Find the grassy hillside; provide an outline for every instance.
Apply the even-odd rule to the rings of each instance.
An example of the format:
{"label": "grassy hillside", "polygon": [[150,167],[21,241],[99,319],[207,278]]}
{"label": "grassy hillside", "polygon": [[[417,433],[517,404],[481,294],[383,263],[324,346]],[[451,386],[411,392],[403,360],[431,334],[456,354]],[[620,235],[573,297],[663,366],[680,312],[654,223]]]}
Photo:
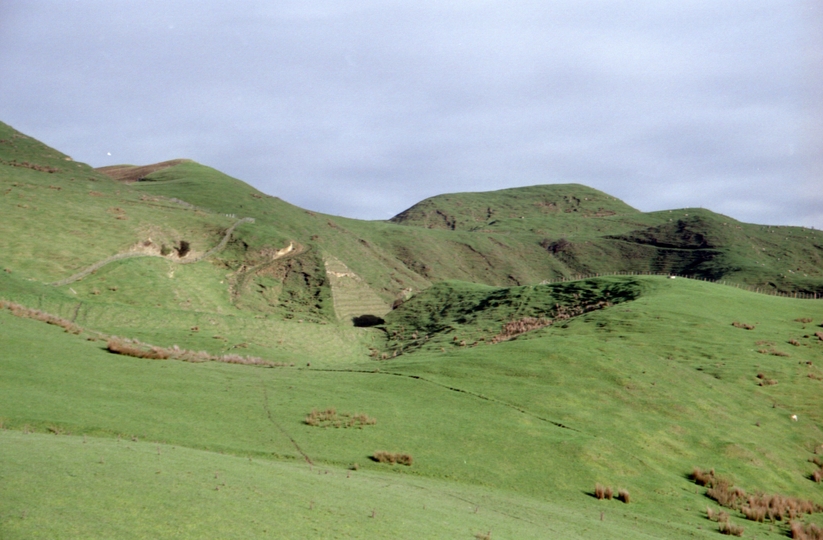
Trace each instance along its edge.
{"label": "grassy hillside", "polygon": [[[367,222],[302,210],[212,169],[187,160],[94,170],[0,123],[0,331],[0,538],[266,537],[287,538],[716,538],[721,524],[708,518],[723,509],[748,538],[786,538],[789,515],[761,523],[744,519],[746,504],[726,509],[690,476],[694,468],[711,469],[748,494],[778,494],[823,504],[823,486],[814,476],[823,466],[823,302],[750,292],[823,293],[823,238],[816,230],[743,224],[701,208],[643,213],[585,186],[549,186],[434,197],[389,221]],[[596,484],[629,492],[630,503],[596,498]],[[377,451],[411,457],[411,465],[381,463]],[[823,527],[823,512],[792,518]],[[701,279],[671,279],[654,273],[690,275]]]}
{"label": "grassy hillside", "polygon": [[638,213],[636,209],[600,191],[577,184],[565,184],[512,188],[486,193],[462,193],[436,196],[423,201],[392,218],[392,222],[409,225],[454,230],[477,230],[487,228],[511,228],[515,220],[529,220],[566,215],[591,218]]}
{"label": "grassy hillside", "polygon": [[358,221],[301,210],[209,168],[188,161],[141,177],[143,181],[131,185],[138,191],[186,201],[198,207],[224,214],[255,217],[257,225],[246,240],[247,251],[268,244],[283,244],[291,240],[337,258],[373,288],[387,302],[393,301],[406,289],[421,290],[438,281],[453,279],[496,285],[520,285],[576,275],[627,272],[669,273],[730,280],[749,286],[784,292],[823,293],[823,232],[801,228],[748,225],[700,208],[643,214],[608,195],[579,185],[534,186],[493,192],[444,195],[423,201],[386,223]]}
{"label": "grassy hillside", "polygon": [[[273,369],[137,359],[106,353],[103,343],[1,312],[4,370],[0,403],[5,439],[18,457],[6,464],[4,487],[31,481],[36,488],[5,493],[4,531],[50,530],[61,525],[46,508],[60,503],[81,528],[87,515],[102,512],[109,501],[147,500],[154,486],[175,499],[168,512],[197,517],[182,501],[219,486],[229,505],[241,504],[256,487],[272,505],[264,524],[301,515],[301,526],[331,531],[327,518],[354,528],[375,507],[394,537],[411,537],[425,532],[406,523],[423,519],[441,489],[465,503],[437,508],[440,516],[467,537],[486,528],[527,537],[547,528],[585,539],[598,526],[619,537],[674,537],[713,534],[704,507],[717,507],[686,476],[694,466],[714,467],[749,491],[761,490],[822,501],[821,486],[808,479],[823,441],[821,406],[823,341],[813,335],[823,318],[823,307],[816,302],[764,296],[707,283],[646,277],[605,279],[542,292],[558,299],[623,291],[623,301],[499,343],[425,348],[384,361],[355,357],[329,365],[324,352],[302,357],[312,363]],[[527,292],[511,292],[478,309],[476,299],[494,297],[494,290],[451,284],[451,295],[465,298],[445,305],[440,315],[464,339],[487,324],[494,335],[515,313],[511,307],[529,305]],[[83,506],[51,501],[48,478],[12,463],[50,461],[63,448],[77,448],[59,459],[78,492],[101,502]],[[342,497],[345,475],[364,475],[397,487],[399,499],[408,490],[418,490],[420,503],[403,505],[403,512],[373,501],[375,487]],[[302,422],[309,412],[328,408],[375,417],[376,425],[348,429],[311,427]],[[287,487],[263,487],[245,467],[249,456],[265,468],[284,462]],[[630,490],[632,504],[598,501],[589,494],[597,482]],[[415,461],[410,468],[377,464],[368,458],[376,450],[411,453]],[[425,311],[410,302],[393,313],[408,332]],[[107,475],[143,486],[126,498],[116,480],[104,489],[96,479],[105,465]],[[785,526],[747,523],[759,538],[780,537]],[[251,530],[253,517],[223,515],[221,526]],[[288,488],[306,473],[329,478],[311,488]],[[513,505],[528,522],[509,530],[505,516]],[[146,463],[126,464],[117,452],[144,454]],[[181,462],[171,447],[197,449]],[[114,536],[126,536],[115,522],[104,529]],[[777,383],[759,387],[760,373]],[[34,449],[26,440],[26,432],[36,433]],[[734,321],[752,325],[752,331],[733,326]],[[160,520],[148,530],[163,530]],[[198,479],[187,476],[195,467]]]}

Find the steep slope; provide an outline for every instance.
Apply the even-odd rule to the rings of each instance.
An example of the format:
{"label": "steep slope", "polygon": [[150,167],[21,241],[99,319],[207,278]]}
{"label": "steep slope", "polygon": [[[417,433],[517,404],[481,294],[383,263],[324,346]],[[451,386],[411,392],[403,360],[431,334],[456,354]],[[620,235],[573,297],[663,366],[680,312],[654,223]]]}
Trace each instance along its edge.
{"label": "steep slope", "polygon": [[95,262],[115,254],[154,247],[160,250],[165,245],[170,254],[183,241],[188,242],[193,253],[202,252],[219,241],[221,231],[230,226],[232,220],[226,217],[194,212],[190,208],[168,199],[147,197],[113,181],[108,177],[2,124],[0,128],[0,205],[5,233],[0,241],[0,255],[7,270],[21,272],[25,278],[51,282],[64,278]]}
{"label": "steep slope", "polygon": [[[320,256],[299,246],[282,258],[276,254],[291,244],[290,231],[265,230],[262,238],[252,221],[207,208],[210,198],[221,199],[220,193],[207,190],[207,182],[187,192],[187,198],[203,204],[198,206],[180,198],[139,189],[142,183],[123,183],[78,162],[4,125],[0,125],[0,205],[5,233],[0,240],[0,265],[12,279],[59,283],[68,303],[73,300],[93,304],[119,304],[140,307],[231,312],[238,310],[276,314],[290,318],[334,319]],[[112,261],[79,280],[68,284],[66,278],[106,261]],[[240,181],[222,187],[236,190],[254,202],[244,189],[255,191]],[[156,172],[172,165],[206,168],[181,161],[148,167]]]}

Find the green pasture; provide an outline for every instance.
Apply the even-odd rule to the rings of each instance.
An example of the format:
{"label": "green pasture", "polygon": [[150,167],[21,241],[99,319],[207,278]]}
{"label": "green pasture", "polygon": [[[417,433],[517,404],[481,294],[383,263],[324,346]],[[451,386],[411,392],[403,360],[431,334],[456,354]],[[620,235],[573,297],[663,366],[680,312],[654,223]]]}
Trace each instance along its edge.
{"label": "green pasture", "polygon": [[[687,478],[693,467],[712,468],[750,493],[777,493],[823,503],[823,487],[810,479],[823,450],[823,302],[753,293],[823,296],[823,233],[803,228],[745,224],[701,208],[642,213],[608,195],[581,185],[554,185],[432,197],[387,221],[362,221],[303,210],[202,164],[184,162],[156,170],[132,184],[115,180],[0,123],[0,299],[60,317],[82,328],[79,334],[0,309],[0,538],[717,538],[719,528],[706,515],[718,506]],[[278,367],[140,359],[107,352],[109,336],[140,340],[143,344],[263,358]],[[345,418],[363,413],[377,422],[357,428],[314,427],[304,422],[309,413],[332,409]],[[747,538],[786,538],[787,523],[750,523],[731,511]],[[630,504],[593,497],[596,483],[630,492]],[[410,454],[412,466],[381,464],[370,458],[377,451]],[[113,260],[70,284],[51,285],[112,257],[137,252],[145,256]],[[227,238],[224,248],[193,264],[177,255],[185,243],[197,258]],[[551,319],[541,328],[514,336],[508,323]],[[381,315],[385,322],[364,329],[351,325],[357,315]],[[802,519],[823,524],[823,513]],[[696,277],[668,279],[667,273]]]}
{"label": "green pasture", "polygon": [[[105,537],[202,536],[204,530],[233,530],[240,537],[272,528],[274,537],[468,537],[491,530],[494,537],[542,537],[551,531],[569,538],[606,534],[610,536],[672,538],[718,534],[704,514],[709,500],[685,477],[693,466],[714,467],[744,488],[821,500],[820,487],[807,478],[814,466],[807,462],[823,439],[819,398],[823,383],[807,374],[822,375],[823,341],[810,337],[823,318],[823,309],[817,302],[771,297],[700,282],[654,278],[624,278],[643,293],[639,297],[497,345],[422,350],[382,362],[367,358],[365,344],[378,329],[360,329],[361,353],[330,363],[307,353],[296,367],[268,368],[134,359],[106,353],[103,342],[68,334],[60,328],[0,313],[4,374],[0,387],[5,458],[2,526],[8,537],[84,537],[91,521]],[[377,425],[356,429],[315,428],[302,422],[310,410],[329,408],[376,417]],[[631,491],[632,504],[595,500],[590,494],[596,482]],[[415,458],[411,467],[376,464],[368,458],[376,450],[407,452]],[[761,538],[778,537],[786,530],[777,525],[742,523]],[[223,322],[229,341],[243,329],[238,315]],[[768,341],[789,357],[756,352],[757,341]],[[774,386],[758,387],[758,371],[778,381]],[[56,496],[51,487],[68,485],[73,496]],[[753,331],[733,327],[735,321],[751,323]],[[353,478],[360,482],[352,492],[346,483]],[[207,496],[201,505],[186,504]]]}

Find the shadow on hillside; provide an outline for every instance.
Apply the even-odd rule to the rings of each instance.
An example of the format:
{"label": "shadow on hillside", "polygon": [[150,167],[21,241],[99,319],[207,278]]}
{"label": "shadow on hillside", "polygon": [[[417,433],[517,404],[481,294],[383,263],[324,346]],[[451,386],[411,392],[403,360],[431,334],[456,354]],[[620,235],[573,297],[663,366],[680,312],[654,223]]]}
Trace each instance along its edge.
{"label": "shadow on hillside", "polygon": [[383,318],[370,314],[366,314],[358,316],[352,318],[352,322],[355,327],[371,327],[383,324],[385,324],[385,320]]}

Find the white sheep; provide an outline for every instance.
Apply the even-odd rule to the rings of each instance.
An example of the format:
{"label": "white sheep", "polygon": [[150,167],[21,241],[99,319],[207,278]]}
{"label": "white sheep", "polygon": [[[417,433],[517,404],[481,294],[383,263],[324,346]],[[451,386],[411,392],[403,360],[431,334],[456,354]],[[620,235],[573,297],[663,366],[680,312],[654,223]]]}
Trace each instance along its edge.
{"label": "white sheep", "polygon": [[791,416],[791,420],[794,421],[798,421],[798,418],[796,414],[794,414]]}

